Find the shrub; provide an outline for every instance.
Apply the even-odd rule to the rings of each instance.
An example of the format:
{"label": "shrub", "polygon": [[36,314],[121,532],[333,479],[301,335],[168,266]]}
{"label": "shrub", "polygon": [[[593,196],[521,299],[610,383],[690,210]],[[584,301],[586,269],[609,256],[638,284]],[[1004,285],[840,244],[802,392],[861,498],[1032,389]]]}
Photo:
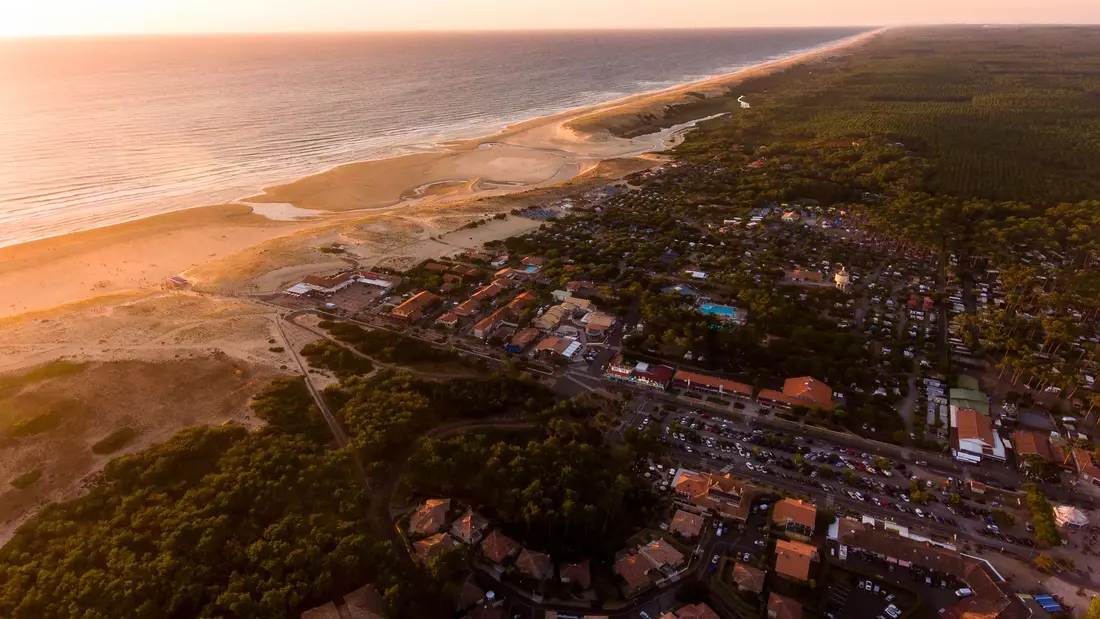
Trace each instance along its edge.
{"label": "shrub", "polygon": [[34,469],[15,478],[10,482],[13,487],[22,490],[32,485],[40,479],[42,474],[41,469]]}
{"label": "shrub", "polygon": [[93,444],[92,449],[93,453],[102,455],[112,453],[119,450],[131,441],[138,433],[132,428],[128,427],[123,427],[113,432],[108,436]]}

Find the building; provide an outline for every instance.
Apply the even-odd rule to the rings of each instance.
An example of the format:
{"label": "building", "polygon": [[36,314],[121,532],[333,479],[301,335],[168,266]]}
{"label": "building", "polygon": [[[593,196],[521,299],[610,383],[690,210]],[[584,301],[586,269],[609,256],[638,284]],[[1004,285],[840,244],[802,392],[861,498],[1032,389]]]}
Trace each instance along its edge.
{"label": "building", "polygon": [[559,578],[562,583],[575,587],[582,590],[587,590],[591,588],[591,578],[589,561],[587,559],[583,561],[575,563],[563,563],[559,564],[558,569]]}
{"label": "building", "polygon": [[517,332],[511,339],[505,347],[507,351],[514,353],[521,353],[540,337],[541,332],[536,328],[532,327],[528,327]]}
{"label": "building", "polygon": [[730,475],[706,474],[680,468],[674,475],[673,480],[674,495],[677,502],[687,510],[705,514],[712,514],[722,519],[743,522],[747,519],[755,493],[755,487]]}
{"label": "building", "polygon": [[661,390],[666,390],[673,377],[675,371],[672,367],[663,365],[654,365],[644,362],[625,361],[621,354],[617,354],[613,360],[609,363],[604,373],[604,378],[618,380]]}
{"label": "building", "polygon": [[653,567],[646,559],[637,553],[631,552],[614,563],[613,569],[623,581],[622,590],[624,596],[628,598],[639,594],[654,585],[657,575],[651,578]]}
{"label": "building", "polygon": [[670,575],[686,563],[686,559],[683,554],[669,543],[663,540],[658,539],[650,542],[638,550],[638,554],[645,558],[653,567],[666,575]]}
{"label": "building", "polygon": [[554,566],[550,557],[546,554],[523,549],[520,553],[516,561],[516,569],[525,576],[537,580],[549,580],[553,575]]}
{"label": "building", "polygon": [[782,215],[781,220],[784,222],[793,223],[798,222],[801,218],[801,214],[795,211],[787,211]]}
{"label": "building", "polygon": [[497,296],[507,288],[497,282],[493,282],[483,287],[476,291],[465,301],[457,306],[452,312],[461,317],[469,317],[474,315],[478,310],[482,303]]}
{"label": "building", "polygon": [[776,502],[772,509],[772,523],[783,530],[790,536],[809,541],[814,532],[817,512],[816,507],[811,503],[801,500],[787,499]]}
{"label": "building", "polygon": [[391,315],[395,318],[411,322],[417,320],[421,315],[424,309],[439,299],[437,296],[427,291],[421,291],[396,307],[391,311]]}
{"label": "building", "polygon": [[993,430],[991,421],[987,416],[976,410],[953,406],[951,408],[950,422],[950,434],[953,456],[958,460],[970,463],[980,463],[983,457],[1003,461],[1007,458],[1004,442]]}
{"label": "building", "polygon": [[554,357],[570,361],[574,360],[580,352],[582,345],[573,338],[548,337],[539,342],[536,346],[533,352],[537,355],[542,355]]}
{"label": "building", "polygon": [[448,533],[438,533],[429,537],[414,542],[413,546],[418,561],[422,563],[426,563],[433,558],[445,550],[457,546],[458,542]]}
{"label": "building", "polygon": [[1046,461],[1053,462],[1054,458],[1050,442],[1049,437],[1035,432],[1021,430],[1012,433],[1011,438],[1015,453],[1018,459],[1024,456],[1035,456],[1041,458]]}
{"label": "building", "polygon": [[850,283],[850,275],[845,267],[841,266],[834,276],[834,280],[836,288],[845,292]]}
{"label": "building", "polygon": [[503,534],[499,530],[495,530],[484,539],[481,545],[481,552],[484,557],[493,563],[498,565],[517,554],[521,546],[516,542]]}
{"label": "building", "polygon": [[817,549],[813,546],[802,542],[781,539],[776,542],[776,557],[775,570],[777,574],[786,578],[799,581],[808,581],[811,564],[818,559]]}
{"label": "building", "polygon": [[585,325],[585,334],[590,338],[603,338],[609,328],[615,324],[616,318],[612,315],[597,311],[592,311],[581,320]]}
{"label": "building", "polygon": [[698,537],[702,530],[705,523],[704,518],[700,515],[682,510],[678,510],[675,514],[669,526],[669,530],[674,533],[687,540],[693,540]]}
{"label": "building", "polygon": [[767,606],[767,615],[768,619],[802,619],[802,608],[799,602],[789,597],[774,593],[770,593]]}
{"label": "building", "polygon": [[769,390],[765,389],[760,391],[758,398],[761,403],[780,408],[789,408],[793,406],[803,406],[811,408],[818,406],[825,410],[833,409],[832,387],[810,376],[803,377],[789,378],[785,381],[782,391]]}
{"label": "building", "polygon": [[341,619],[339,611],[336,605],[332,601],[320,606],[304,611],[301,615],[301,619]]}
{"label": "building", "polygon": [[432,535],[438,532],[445,526],[451,503],[451,499],[429,499],[413,513],[410,519],[409,530],[411,534],[422,535]]}
{"label": "building", "polygon": [[387,290],[402,283],[403,279],[397,276],[367,271],[348,271],[330,276],[307,276],[299,283],[283,292],[292,296],[318,296],[327,297],[356,283],[360,283],[385,289]]}
{"label": "building", "polygon": [[674,613],[668,613],[660,619],[667,619],[670,615],[676,619],[720,619],[719,615],[705,603],[697,603],[683,606]]}
{"label": "building", "polygon": [[850,555],[868,554],[885,561],[926,575],[927,582],[939,581],[954,586],[961,584],[972,590],[973,595],[960,601],[944,615],[964,619],[1022,619],[1028,616],[1027,611],[1016,597],[1007,591],[998,574],[996,581],[978,560],[965,557],[947,545],[934,545],[931,541],[902,536],[873,521],[864,522],[842,517],[831,529],[830,534],[838,543],[838,557],[845,562]]}
{"label": "building", "polygon": [[452,312],[448,312],[436,319],[436,323],[442,326],[453,329],[458,326],[459,317]]}
{"label": "building", "polygon": [[489,523],[486,519],[472,510],[468,510],[462,517],[458,519],[451,525],[450,530],[451,534],[456,538],[469,545],[475,545],[481,541],[485,531],[488,529]]}
{"label": "building", "polygon": [[741,592],[750,592],[759,595],[763,590],[766,581],[767,573],[762,570],[747,564],[741,563],[737,563],[732,572],[732,579],[737,588]]}
{"label": "building", "polygon": [[753,392],[752,386],[742,383],[683,370],[677,370],[673,377],[673,385],[680,388],[689,389],[722,395],[728,395],[750,400]]}
{"label": "building", "polygon": [[342,596],[347,607],[349,615],[354,619],[383,619],[384,615],[385,605],[382,597],[373,584],[368,584]]}
{"label": "building", "polygon": [[799,282],[822,283],[825,279],[824,274],[818,271],[805,271],[798,269],[789,272],[788,276],[792,281]]}
{"label": "building", "polygon": [[1100,486],[1100,469],[1095,464],[1089,452],[1083,449],[1075,448],[1072,452],[1072,457],[1077,471],[1080,478],[1088,483]]}

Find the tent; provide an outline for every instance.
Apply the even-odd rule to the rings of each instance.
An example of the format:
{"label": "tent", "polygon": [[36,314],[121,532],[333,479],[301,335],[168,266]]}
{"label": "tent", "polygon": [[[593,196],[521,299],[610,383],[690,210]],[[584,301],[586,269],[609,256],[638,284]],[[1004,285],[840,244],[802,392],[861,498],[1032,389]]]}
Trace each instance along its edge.
{"label": "tent", "polygon": [[1062,505],[1054,508],[1054,517],[1059,526],[1068,526],[1080,527],[1088,524],[1088,517],[1078,508],[1068,505]]}

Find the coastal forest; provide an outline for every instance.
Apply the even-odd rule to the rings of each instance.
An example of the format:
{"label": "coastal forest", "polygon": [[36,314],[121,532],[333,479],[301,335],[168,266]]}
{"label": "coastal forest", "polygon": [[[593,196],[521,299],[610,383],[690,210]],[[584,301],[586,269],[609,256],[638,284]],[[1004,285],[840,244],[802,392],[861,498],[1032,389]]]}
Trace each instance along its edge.
{"label": "coastal forest", "polygon": [[[623,344],[640,357],[657,359],[703,348],[706,366],[734,373],[753,366],[751,381],[808,372],[842,384],[870,380],[865,348],[849,331],[826,330],[810,308],[828,308],[835,300],[832,289],[795,301],[775,292],[780,268],[729,276],[755,320],[741,330],[718,329],[715,319],[687,313],[658,293],[650,274],[671,271],[664,247],[688,247],[682,226],[692,226],[692,243],[709,234],[704,223],[775,202],[801,200],[851,210],[884,240],[941,257],[941,267],[975,264],[1001,270],[1012,284],[1007,307],[966,319],[967,337],[1009,376],[1064,381],[1100,350],[1060,356],[1078,336],[1076,316],[1100,312],[1096,258],[1100,240],[1100,28],[944,28],[888,30],[861,48],[740,84],[727,98],[677,105],[664,118],[640,117],[632,132],[728,110],[730,115],[702,124],[672,155],[683,164],[660,181],[664,196],[632,211],[611,208],[582,222],[605,227],[599,239],[547,225],[542,235],[509,240],[506,247],[550,256],[546,277],[565,276],[560,258],[574,261],[568,278],[618,282],[598,304],[619,311],[636,308],[648,326]],[[196,617],[289,618],[369,582],[377,587],[392,619],[451,617],[458,566],[447,553],[418,568],[393,530],[388,501],[399,473],[411,497],[452,496],[486,511],[511,535],[560,559],[582,558],[589,547],[604,555],[659,507],[634,470],[653,446],[640,436],[611,450],[602,437],[611,422],[597,406],[578,402],[556,403],[551,393],[515,369],[438,382],[377,364],[413,364],[408,351],[349,326],[329,323],[330,333],[380,362],[370,363],[333,344],[310,345],[304,355],[341,378],[323,395],[350,438],[348,448],[338,448],[301,378],[279,379],[253,398],[253,411],[266,425],[189,428],[161,445],[111,461],[84,497],[42,508],[0,551],[0,616],[21,619],[49,617],[182,619]],[[443,427],[505,417],[529,425],[523,435],[467,434],[432,436]],[[855,398],[850,418],[836,423],[875,424],[887,435],[900,431],[894,415],[869,398]],[[864,259],[853,245],[845,264]],[[735,98],[744,95],[752,108],[741,109]]]}

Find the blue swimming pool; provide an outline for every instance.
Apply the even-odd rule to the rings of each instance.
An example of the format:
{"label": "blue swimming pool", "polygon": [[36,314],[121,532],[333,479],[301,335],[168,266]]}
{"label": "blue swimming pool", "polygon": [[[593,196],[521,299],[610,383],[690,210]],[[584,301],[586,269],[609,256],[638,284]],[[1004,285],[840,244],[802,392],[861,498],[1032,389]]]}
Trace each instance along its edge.
{"label": "blue swimming pool", "polygon": [[700,306],[700,311],[706,314],[719,316],[721,318],[736,318],[737,312],[736,308],[723,305],[711,304],[707,303]]}

